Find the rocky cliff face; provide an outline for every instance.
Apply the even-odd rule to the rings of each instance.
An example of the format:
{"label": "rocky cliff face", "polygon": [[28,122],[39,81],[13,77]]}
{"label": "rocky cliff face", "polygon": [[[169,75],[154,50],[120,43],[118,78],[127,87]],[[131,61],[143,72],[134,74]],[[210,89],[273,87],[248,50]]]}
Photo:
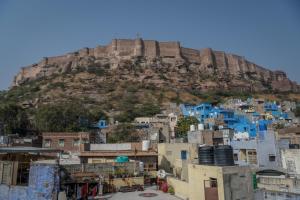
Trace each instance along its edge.
{"label": "rocky cliff face", "polygon": [[[296,83],[289,80],[284,72],[280,71],[273,71],[266,69],[248,61],[243,57],[219,51],[215,51],[209,48],[200,50],[185,48],[180,46],[179,42],[159,42],[152,40],[148,40],[136,39],[132,40],[122,39],[114,39],[108,46],[98,46],[95,48],[84,48],[78,51],[61,56],[53,57],[46,57],[38,63],[23,68],[16,76],[13,82],[12,86],[19,86],[35,80],[42,79],[53,75],[66,74],[78,71],[100,70],[109,71],[115,79],[124,79],[134,81],[153,83],[157,86],[163,85],[181,89],[190,89],[204,91],[209,90],[224,89],[246,91],[259,91],[272,90],[300,92],[300,87]],[[130,73],[134,71],[134,76]]]}

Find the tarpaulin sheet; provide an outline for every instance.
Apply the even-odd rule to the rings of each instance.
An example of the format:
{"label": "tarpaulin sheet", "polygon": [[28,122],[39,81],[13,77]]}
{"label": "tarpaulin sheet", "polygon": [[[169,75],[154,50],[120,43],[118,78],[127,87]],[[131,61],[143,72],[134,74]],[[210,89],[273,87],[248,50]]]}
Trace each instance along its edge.
{"label": "tarpaulin sheet", "polygon": [[52,200],[54,195],[55,197],[57,193],[59,188],[58,168],[57,165],[56,165],[34,164],[36,165],[31,165],[30,169],[29,182],[28,192],[28,196],[30,200]]}
{"label": "tarpaulin sheet", "polygon": [[0,200],[8,200],[9,190],[9,186],[2,184],[0,186]]}
{"label": "tarpaulin sheet", "polygon": [[52,200],[57,198],[57,194],[59,189],[59,171],[57,165],[41,164],[34,164],[30,166],[29,181],[28,187],[20,186],[10,186],[3,184],[0,185],[0,200]]}
{"label": "tarpaulin sheet", "polygon": [[9,198],[7,199],[12,200],[24,200],[28,199],[27,196],[27,187],[21,186],[11,186],[10,189],[9,194]]}

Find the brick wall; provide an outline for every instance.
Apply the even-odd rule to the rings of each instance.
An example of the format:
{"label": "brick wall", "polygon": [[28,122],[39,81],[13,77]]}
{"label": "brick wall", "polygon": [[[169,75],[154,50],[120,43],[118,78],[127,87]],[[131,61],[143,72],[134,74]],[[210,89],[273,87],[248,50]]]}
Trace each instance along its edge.
{"label": "brick wall", "polygon": [[84,144],[90,142],[92,138],[90,133],[86,132],[46,132],[48,133],[43,133],[43,147],[50,148],[58,149],[66,151],[76,152],[85,150],[84,149]]}

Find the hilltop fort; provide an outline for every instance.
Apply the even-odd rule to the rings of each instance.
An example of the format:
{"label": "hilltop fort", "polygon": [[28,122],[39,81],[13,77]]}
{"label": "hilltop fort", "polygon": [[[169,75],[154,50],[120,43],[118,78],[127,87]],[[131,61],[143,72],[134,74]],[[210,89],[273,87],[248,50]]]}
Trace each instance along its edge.
{"label": "hilltop fort", "polygon": [[139,59],[143,63],[142,66],[151,66],[160,68],[164,68],[163,73],[171,79],[178,77],[174,72],[178,72],[179,76],[178,80],[184,79],[184,74],[190,74],[186,78],[194,80],[192,84],[194,88],[205,90],[206,89],[214,89],[222,87],[231,89],[238,88],[242,90],[260,91],[269,90],[288,91],[299,92],[299,85],[293,82],[288,79],[285,72],[279,71],[272,71],[259,66],[247,60],[243,57],[207,48],[199,50],[182,47],[179,42],[160,42],[153,40],[145,40],[139,38],[135,39],[113,39],[109,45],[92,48],[84,48],[77,51],[60,56],[50,57],[45,57],[39,62],[23,68],[16,76],[13,82],[12,86],[18,86],[30,81],[57,74],[61,74],[71,72],[80,68],[85,69],[92,66],[105,66],[112,70],[121,69],[124,62],[130,60],[135,62]]}

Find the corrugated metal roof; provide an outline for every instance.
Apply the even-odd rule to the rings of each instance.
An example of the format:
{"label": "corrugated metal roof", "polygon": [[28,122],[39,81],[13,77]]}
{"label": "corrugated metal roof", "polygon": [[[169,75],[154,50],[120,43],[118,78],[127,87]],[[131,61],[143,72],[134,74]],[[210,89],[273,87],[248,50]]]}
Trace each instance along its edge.
{"label": "corrugated metal roof", "polygon": [[48,148],[29,147],[23,147],[20,146],[16,147],[0,147],[0,153],[37,153],[54,152],[61,152],[61,150]]}
{"label": "corrugated metal roof", "polygon": [[158,155],[157,152],[153,151],[119,151],[85,151],[87,152],[82,152],[80,153],[80,157],[115,157],[120,155],[127,156],[156,156]]}

